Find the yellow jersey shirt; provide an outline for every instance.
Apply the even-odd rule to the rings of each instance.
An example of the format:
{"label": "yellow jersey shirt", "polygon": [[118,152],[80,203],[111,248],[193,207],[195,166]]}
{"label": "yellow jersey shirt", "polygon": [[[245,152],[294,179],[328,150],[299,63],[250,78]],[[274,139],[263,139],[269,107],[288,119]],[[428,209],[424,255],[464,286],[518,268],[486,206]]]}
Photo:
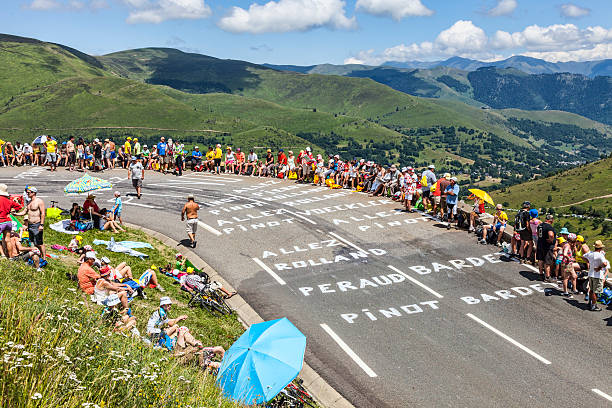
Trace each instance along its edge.
{"label": "yellow jersey shirt", "polygon": [[208,160],[210,160],[214,159],[215,153],[214,151],[210,151],[206,153],[206,159]]}
{"label": "yellow jersey shirt", "polygon": [[217,159],[221,159],[223,154],[221,149],[219,148],[218,147],[215,151],[215,155],[214,158]]}
{"label": "yellow jersey shirt", "polygon": [[127,154],[131,154],[131,146],[129,142],[127,140],[124,145],[124,153]]}
{"label": "yellow jersey shirt", "polygon": [[47,154],[48,153],[54,153],[56,152],[56,148],[57,142],[54,140],[48,140],[46,143]]}
{"label": "yellow jersey shirt", "polygon": [[505,223],[508,221],[508,217],[505,211],[501,211],[497,216],[498,220],[498,222]]}

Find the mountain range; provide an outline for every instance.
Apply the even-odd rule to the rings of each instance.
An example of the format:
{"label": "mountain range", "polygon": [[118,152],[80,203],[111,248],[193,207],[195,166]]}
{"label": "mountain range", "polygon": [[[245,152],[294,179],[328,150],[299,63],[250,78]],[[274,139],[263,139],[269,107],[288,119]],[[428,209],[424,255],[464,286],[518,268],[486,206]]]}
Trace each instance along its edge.
{"label": "mountain range", "polygon": [[[397,163],[421,166],[432,162],[441,168],[468,174],[474,182],[491,177],[513,183],[570,166],[574,163],[593,160],[612,150],[612,130],[606,125],[575,114],[554,110],[481,109],[471,97],[472,87],[466,71],[457,76],[454,68],[441,67],[417,72],[391,67],[344,67],[334,75],[280,70],[239,60],[228,60],[167,48],[149,48],[123,51],[102,56],[91,56],[67,46],[3,34],[0,38],[0,130],[4,138],[16,140],[46,133],[64,138],[68,135],[122,138],[136,135],[147,144],[163,135],[179,138],[186,143],[207,145],[219,142],[237,147],[301,149],[310,144],[319,153],[338,153],[347,158],[367,158],[382,163]],[[390,74],[399,85],[407,74],[419,81],[415,91],[427,92],[434,80],[450,97],[422,98],[358,75],[369,70]]]}

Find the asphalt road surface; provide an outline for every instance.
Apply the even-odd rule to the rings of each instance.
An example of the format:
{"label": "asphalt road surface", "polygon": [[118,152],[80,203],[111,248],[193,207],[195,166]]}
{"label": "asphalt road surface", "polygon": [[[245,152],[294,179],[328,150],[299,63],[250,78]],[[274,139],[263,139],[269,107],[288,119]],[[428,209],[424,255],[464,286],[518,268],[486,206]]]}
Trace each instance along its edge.
{"label": "asphalt road surface", "polygon": [[[455,407],[560,406],[612,406],[612,308],[596,313],[587,311],[582,294],[570,301],[560,297],[554,286],[540,282],[534,267],[501,261],[496,247],[479,245],[466,231],[447,230],[436,221],[421,215],[400,212],[398,203],[344,190],[331,190],[286,181],[234,176],[186,173],[183,177],[147,172],[141,201],[125,193],[133,192],[125,170],[115,170],[100,175],[113,181],[124,197],[123,219],[168,235],[177,241],[186,240],[185,225],[180,220],[180,211],[188,193],[193,193],[201,207],[196,253],[227,279],[265,320],[286,316],[308,336],[306,361],[337,390],[357,407],[451,406]],[[0,182],[8,184],[12,193],[23,191],[24,184],[35,184],[45,201],[55,200],[66,209],[74,199],[63,195],[62,189],[69,181],[82,175],[61,170],[54,174],[39,168],[0,169]],[[112,191],[98,194],[98,205],[112,207]],[[544,288],[554,288],[554,296],[545,296]]]}

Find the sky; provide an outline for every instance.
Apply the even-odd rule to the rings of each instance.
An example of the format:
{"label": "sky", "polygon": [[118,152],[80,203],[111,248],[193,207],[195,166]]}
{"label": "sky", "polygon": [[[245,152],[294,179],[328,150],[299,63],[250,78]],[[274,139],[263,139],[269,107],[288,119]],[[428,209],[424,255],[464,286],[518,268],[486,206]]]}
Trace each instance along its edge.
{"label": "sky", "polygon": [[221,58],[245,60],[257,63],[288,64],[300,65],[358,63],[377,65],[389,61],[436,61],[455,56],[490,61],[502,59],[515,55],[525,55],[550,61],[580,61],[612,58],[612,0],[470,0],[145,0],[1,0],[0,15],[0,32],[63,44],[93,55],[101,55],[122,50],[145,47],[171,47]]}

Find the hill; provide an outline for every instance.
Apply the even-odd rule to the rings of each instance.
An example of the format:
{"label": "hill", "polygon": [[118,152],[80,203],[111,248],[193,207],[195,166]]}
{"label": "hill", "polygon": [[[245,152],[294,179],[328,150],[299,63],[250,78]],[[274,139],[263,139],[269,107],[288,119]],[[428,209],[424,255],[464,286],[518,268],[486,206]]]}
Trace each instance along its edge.
{"label": "hill", "polygon": [[[332,65],[326,64],[304,67],[287,65],[283,66],[266,65],[278,69],[309,74],[316,73],[364,78],[368,78],[402,92],[412,95],[433,98],[456,100],[475,106],[485,106],[499,109],[514,108],[533,111],[544,110],[557,110],[575,113],[606,124],[612,124],[612,77],[603,75],[612,75],[612,71],[608,72],[606,67],[612,67],[612,60],[592,62],[593,67],[600,67],[598,74],[591,77],[581,74],[562,73],[561,68],[535,69],[541,65],[547,66],[553,63],[526,57],[513,57],[507,60],[488,64],[456,57],[439,64],[432,63],[430,67],[416,69],[406,68],[399,64],[370,67],[362,65]],[[579,69],[572,71],[585,71]]]}
{"label": "hill", "polygon": [[[0,74],[0,127],[8,138],[31,137],[44,132],[63,138],[70,134],[103,137],[137,135],[147,144],[163,135],[172,136],[190,144],[208,145],[218,141],[238,147],[260,146],[299,149],[309,144],[318,152],[339,153],[344,157],[368,158],[382,163],[396,162],[422,166],[432,161],[447,170],[467,174],[474,182],[487,177],[501,178],[508,184],[569,166],[573,163],[597,159],[601,153],[612,150],[609,128],[579,117],[565,118],[563,114],[531,116],[524,111],[513,111],[514,117],[505,111],[485,110],[457,101],[415,97],[366,78],[281,71],[242,61],[221,59],[164,48],[131,50],[94,58],[67,47],[34,40],[5,37],[0,43],[0,64],[16,68]],[[440,68],[435,74],[449,94],[466,83],[465,76],[457,76],[459,85],[448,78],[457,73],[449,68]],[[336,68],[328,66],[320,70],[328,72]]]}
{"label": "hill", "polygon": [[[557,227],[566,226],[573,232],[581,233],[591,239],[602,239],[612,246],[612,177],[612,156],[604,159],[590,163],[546,177],[491,192],[492,197],[497,201],[511,208],[520,208],[522,201],[529,200],[536,208],[553,209],[549,211],[562,215],[556,221]],[[570,215],[582,216],[587,218],[574,217]]]}
{"label": "hill", "polygon": [[514,68],[529,74],[541,74],[568,73],[579,74],[591,77],[602,76],[612,76],[612,60],[608,59],[604,60],[587,61],[579,62],[574,61],[566,62],[550,62],[545,60],[524,56],[513,56],[506,59],[497,61],[487,62],[458,57],[452,57],[446,60],[429,62],[411,61],[406,62],[388,61],[381,65],[399,68],[426,69],[441,67],[447,67],[467,71],[473,71],[484,67],[507,68]]}

